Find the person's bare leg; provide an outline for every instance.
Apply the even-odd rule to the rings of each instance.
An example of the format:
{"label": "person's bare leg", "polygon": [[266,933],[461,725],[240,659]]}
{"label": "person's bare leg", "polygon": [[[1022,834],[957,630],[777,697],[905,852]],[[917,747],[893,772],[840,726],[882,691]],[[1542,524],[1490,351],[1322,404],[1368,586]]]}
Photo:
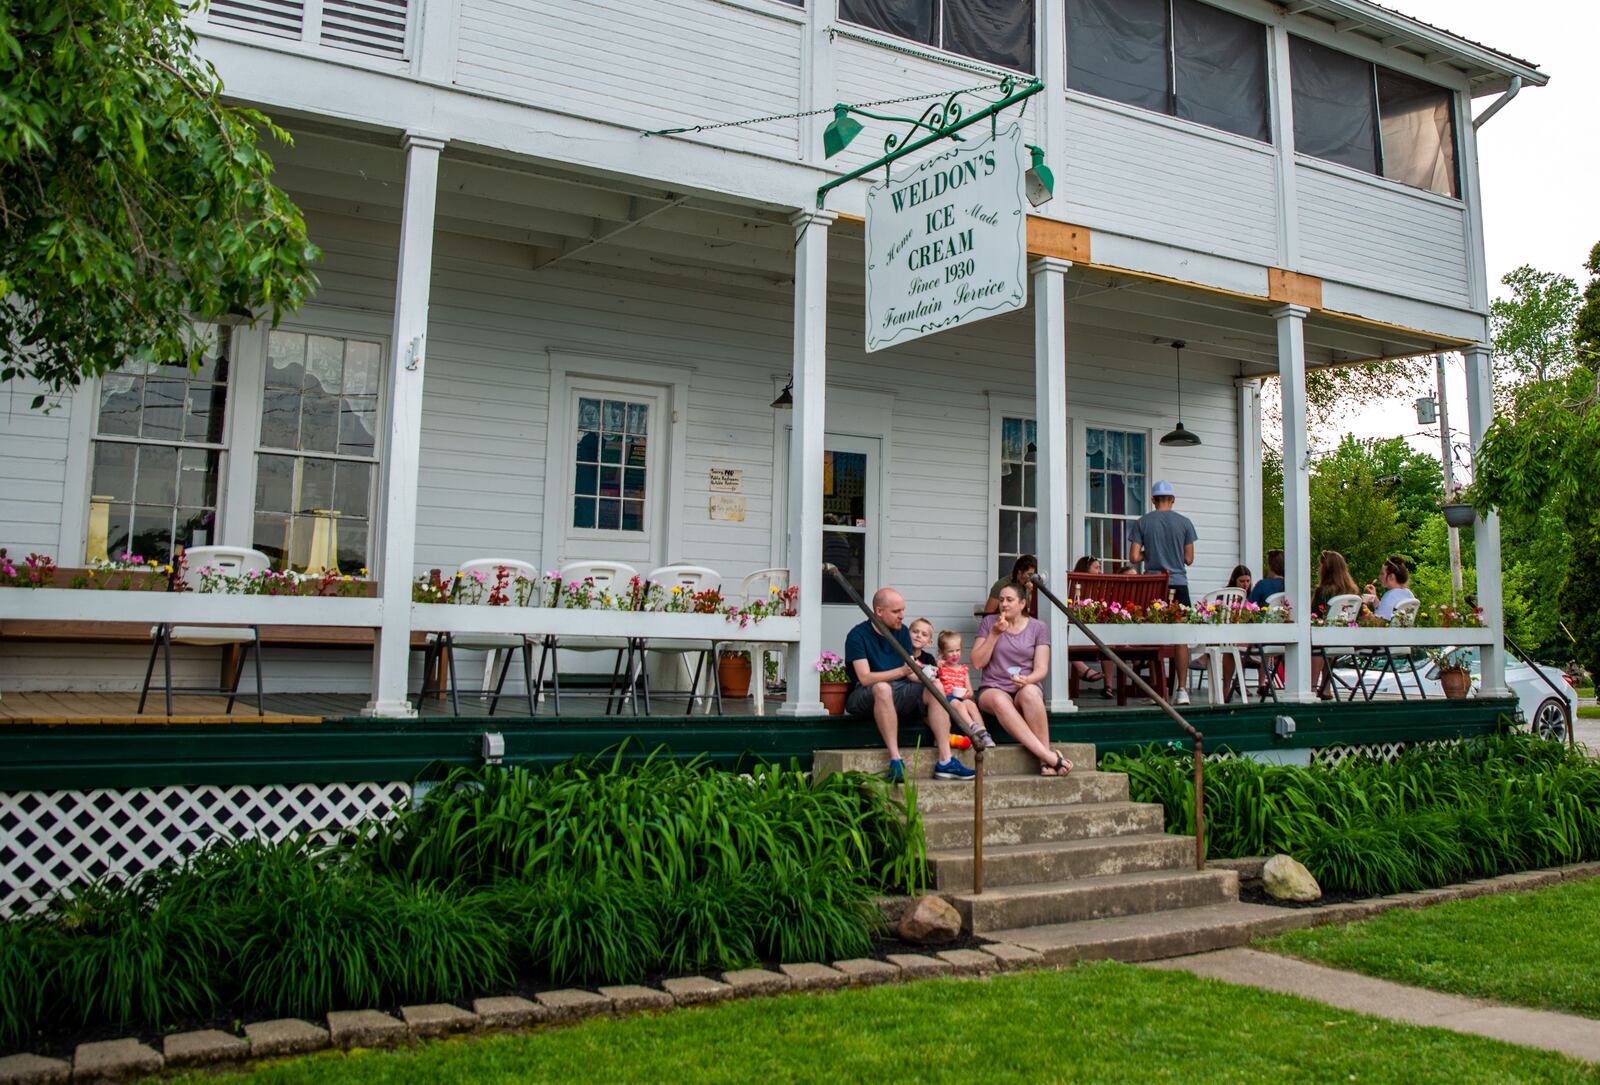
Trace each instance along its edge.
{"label": "person's bare leg", "polygon": [[[1234,680],[1234,656],[1230,653],[1223,656],[1223,684],[1222,703],[1227,703],[1231,698]],[[1244,679],[1241,674],[1240,681],[1242,687]]]}
{"label": "person's bare leg", "polygon": [[873,698],[873,717],[891,761],[901,760],[898,737],[899,720],[894,706],[891,683],[881,682],[870,687]]}
{"label": "person's bare leg", "polygon": [[1055,755],[1019,712],[1011,696],[998,689],[987,689],[980,694],[980,707],[996,717],[1003,729],[1015,739],[1044,765],[1054,765]]}
{"label": "person's bare leg", "polygon": [[1168,690],[1168,701],[1172,700],[1178,690],[1186,690],[1188,682],[1188,671],[1190,660],[1190,646],[1181,644],[1173,646],[1175,675],[1172,689]]}
{"label": "person's bare leg", "polygon": [[948,762],[952,757],[950,742],[951,723],[942,700],[936,700],[924,689],[923,696],[927,725],[934,736],[939,763]]}
{"label": "person's bare leg", "polygon": [[1016,705],[1030,729],[1048,749],[1049,742],[1049,729],[1048,712],[1040,688],[1034,685],[1029,685],[1022,688],[1016,696]]}

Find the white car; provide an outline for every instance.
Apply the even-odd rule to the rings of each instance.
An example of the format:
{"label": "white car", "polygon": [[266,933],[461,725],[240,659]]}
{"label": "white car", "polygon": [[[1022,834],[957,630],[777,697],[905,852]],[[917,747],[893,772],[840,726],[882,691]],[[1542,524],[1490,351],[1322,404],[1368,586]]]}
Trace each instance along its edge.
{"label": "white car", "polygon": [[[1509,659],[1506,671],[1507,686],[1518,699],[1520,713],[1536,735],[1559,741],[1566,741],[1568,727],[1576,714],[1577,700],[1576,691],[1560,668],[1541,664],[1537,669],[1514,658]],[[1398,685],[1394,673],[1368,669],[1364,676],[1364,689],[1388,696],[1417,695],[1419,681],[1428,698],[1443,697],[1438,665],[1431,660],[1416,660],[1416,678],[1412,675],[1409,662],[1397,653],[1395,668],[1401,677]],[[1444,650],[1465,653],[1472,684],[1470,695],[1476,695],[1479,683],[1479,655],[1476,646]],[[1355,670],[1339,666],[1334,673],[1340,685],[1339,695],[1346,698],[1355,689],[1357,678]]]}

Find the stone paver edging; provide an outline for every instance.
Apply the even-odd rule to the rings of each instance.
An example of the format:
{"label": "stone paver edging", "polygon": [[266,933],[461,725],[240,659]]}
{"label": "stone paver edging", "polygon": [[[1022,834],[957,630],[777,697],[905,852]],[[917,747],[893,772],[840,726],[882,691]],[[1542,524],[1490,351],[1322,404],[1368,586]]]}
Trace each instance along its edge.
{"label": "stone paver edging", "polygon": [[[632,985],[540,992],[534,1001],[514,995],[473,999],[470,1011],[447,1003],[401,1007],[399,1019],[376,1010],[336,1011],[327,1015],[326,1027],[296,1018],[245,1023],[243,1039],[214,1029],[165,1036],[161,1052],[132,1038],[81,1044],[71,1061],[26,1054],[0,1057],[0,1085],[114,1082],[196,1064],[291,1056],[325,1049],[391,1045],[476,1029],[515,1029],[603,1014],[628,1014],[780,993],[819,991],[940,976],[984,977],[1000,971],[1052,967],[1038,951],[1005,943],[988,943],[976,950],[946,950],[935,955],[894,954],[886,961],[865,958],[780,965],[777,971],[750,969],[724,973],[720,982],[701,975],[664,980],[660,989]],[[1284,909],[1284,915],[1259,924],[1258,934],[1363,919],[1397,907],[1413,907],[1498,893],[1527,891],[1573,879],[1600,875],[1600,862],[1509,875],[1443,888],[1311,909]],[[1442,1011],[1437,1025],[1555,1050],[1569,1049],[1541,1042],[1546,1018],[1560,1015],[1475,1004]],[[1596,1022],[1576,1018],[1597,1030]]]}
{"label": "stone paver edging", "polygon": [[1560,1053],[1591,1062],[1600,1062],[1600,1021],[1564,1013],[1504,1005],[1414,987],[1244,947],[1240,947],[1146,963],[1147,968],[1184,972],[1229,983],[1298,996],[1339,1008],[1399,1022],[1446,1029]]}

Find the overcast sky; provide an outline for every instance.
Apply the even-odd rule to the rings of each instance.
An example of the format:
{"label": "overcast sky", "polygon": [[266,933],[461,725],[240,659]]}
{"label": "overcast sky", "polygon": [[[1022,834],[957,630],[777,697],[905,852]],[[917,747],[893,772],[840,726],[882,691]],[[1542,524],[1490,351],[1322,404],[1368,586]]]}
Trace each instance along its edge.
{"label": "overcast sky", "polygon": [[[1500,279],[1507,271],[1524,264],[1572,276],[1582,287],[1587,278],[1582,265],[1600,235],[1600,61],[1594,53],[1600,42],[1600,0],[1383,0],[1385,6],[1532,63],[1551,78],[1548,87],[1529,87],[1478,131],[1488,279],[1491,298],[1501,295]],[[1430,440],[1421,436],[1409,398],[1344,423],[1361,436],[1409,435],[1419,447],[1439,448],[1436,427]],[[1453,362],[1447,389],[1452,408],[1451,424],[1465,440],[1465,393],[1460,364]],[[1474,113],[1481,113],[1495,99],[1487,96],[1474,101]],[[1323,433],[1318,443],[1325,446],[1336,441],[1338,434]]]}

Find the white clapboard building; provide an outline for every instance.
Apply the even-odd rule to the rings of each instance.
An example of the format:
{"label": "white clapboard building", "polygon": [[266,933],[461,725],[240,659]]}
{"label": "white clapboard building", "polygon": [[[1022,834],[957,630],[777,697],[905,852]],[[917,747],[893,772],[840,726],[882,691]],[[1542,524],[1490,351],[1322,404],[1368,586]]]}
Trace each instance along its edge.
{"label": "white clapboard building", "polygon": [[[322,258],[315,299],[276,328],[240,321],[201,371],[122,371],[88,383],[46,414],[27,408],[36,388],[11,385],[0,427],[0,546],[82,567],[97,551],[167,560],[179,545],[253,546],[285,569],[316,563],[379,581],[372,598],[286,600],[63,590],[7,593],[0,623],[220,620],[379,630],[372,655],[287,646],[269,656],[268,689],[368,694],[371,715],[406,717],[421,674],[412,633],[450,624],[412,601],[412,577],[481,557],[516,558],[548,571],[582,559],[711,567],[732,596],[750,572],[787,567],[801,590],[799,616],[769,627],[790,652],[787,713],[820,711],[815,661],[859,616],[816,571],[832,559],[865,591],[894,585],[917,614],[970,633],[990,582],[1028,551],[1054,581],[1082,554],[1118,561],[1155,480],[1170,480],[1199,534],[1192,584],[1218,588],[1236,562],[1261,575],[1261,379],[1281,377],[1290,591],[1304,615],[1310,588],[1304,387],[1309,369],[1452,350],[1465,352],[1473,440],[1491,417],[1488,306],[1475,132],[1504,102],[1547,77],[1527,62],[1360,0],[215,0],[193,22],[232,99],[263,109],[294,134],[275,175],[303,209]],[[1018,176],[1038,147],[1055,183],[1048,203],[972,201],[952,180],[870,198],[886,171],[826,186],[926,130],[872,115],[918,117],[953,100],[966,115],[1037,79],[1041,91],[890,166],[891,187],[930,160],[987,146]],[[85,691],[138,689],[150,648],[5,636],[0,625],[0,689]],[[1499,545],[1493,517],[1476,524],[1486,693],[1499,686]],[[495,615],[495,630],[615,634],[622,615]],[[1310,651],[1322,632],[1299,620],[1274,632],[1288,647],[1288,700],[1308,698]],[[215,676],[215,653],[180,651],[178,678]],[[868,274],[880,226],[882,259],[904,275]],[[830,158],[824,141],[857,124],[862,131]],[[1179,418],[1199,444],[1162,445]]]}

